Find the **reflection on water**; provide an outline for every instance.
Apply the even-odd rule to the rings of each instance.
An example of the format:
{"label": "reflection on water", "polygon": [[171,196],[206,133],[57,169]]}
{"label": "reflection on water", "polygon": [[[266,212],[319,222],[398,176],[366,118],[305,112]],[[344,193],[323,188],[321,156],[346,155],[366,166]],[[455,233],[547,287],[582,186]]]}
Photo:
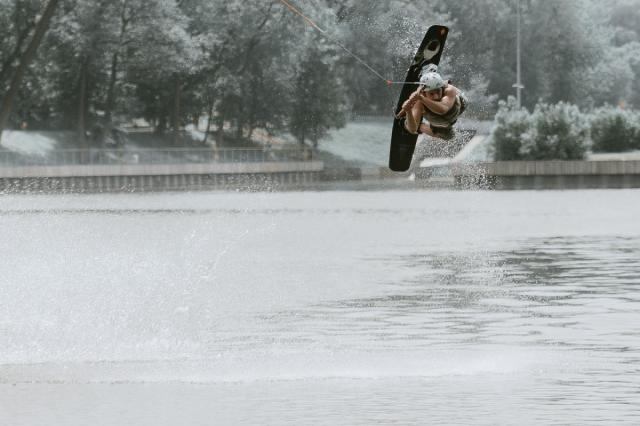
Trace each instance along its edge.
{"label": "reflection on water", "polygon": [[[479,392],[471,403],[479,413],[491,406],[499,411],[505,397],[530,419],[547,424],[564,424],[566,419],[635,424],[640,418],[640,330],[637,325],[640,308],[640,238],[615,237],[593,238],[549,238],[524,240],[515,251],[424,253],[388,259],[370,259],[369,262],[385,262],[415,271],[412,279],[386,283],[384,295],[335,301],[259,318],[263,327],[250,343],[264,345],[269,341],[294,346],[331,348],[334,361],[341,362],[335,353],[366,352],[375,354],[376,361],[361,361],[365,377],[384,377],[385,371],[393,377],[430,377],[435,371],[452,378],[429,383],[427,394],[423,384],[409,379],[402,384],[420,397],[428,399],[431,391],[443,392],[447,406],[459,406],[450,399]],[[469,423],[469,407],[460,406],[462,417],[445,410],[451,417],[439,420]],[[405,398],[408,391],[392,381],[385,383],[386,391],[378,390],[382,395],[393,389]],[[511,412],[501,420],[506,423],[520,422],[517,415]],[[494,424],[494,417],[473,420],[473,424]],[[426,410],[437,420],[440,410]],[[393,354],[393,360],[384,360],[382,354]],[[454,379],[460,376],[474,375],[474,379]],[[456,386],[466,389],[456,396]]]}
{"label": "reflection on water", "polygon": [[[388,262],[417,272],[410,280],[387,283],[384,295],[336,301],[308,307],[303,310],[260,317],[274,335],[285,332],[292,338],[291,330],[302,329],[306,340],[311,339],[309,331],[314,330],[325,340],[335,337],[348,342],[348,346],[386,348],[405,345],[410,341],[412,347],[453,347],[466,344],[470,341],[497,344],[537,344],[578,348],[627,350],[631,339],[640,337],[636,316],[640,305],[640,240],[632,238],[613,237],[608,239],[578,238],[535,239],[522,242],[519,249],[507,252],[437,253],[416,254],[388,260]],[[259,336],[265,337],[270,334],[261,330]],[[385,262],[381,258],[370,262]]]}

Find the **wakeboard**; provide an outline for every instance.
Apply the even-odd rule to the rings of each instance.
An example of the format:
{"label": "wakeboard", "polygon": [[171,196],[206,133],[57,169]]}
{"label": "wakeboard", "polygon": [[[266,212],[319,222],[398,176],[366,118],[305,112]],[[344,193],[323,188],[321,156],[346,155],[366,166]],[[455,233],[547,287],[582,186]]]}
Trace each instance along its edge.
{"label": "wakeboard", "polygon": [[399,172],[407,171],[410,167],[418,136],[419,135],[409,133],[404,127],[403,122],[403,118],[397,118],[398,113],[401,111],[403,104],[417,88],[415,82],[419,81],[420,74],[423,68],[429,64],[434,64],[438,66],[449,30],[447,26],[435,25],[429,28],[407,72],[405,83],[402,88],[397,106],[395,110],[391,141],[389,164],[390,170]]}

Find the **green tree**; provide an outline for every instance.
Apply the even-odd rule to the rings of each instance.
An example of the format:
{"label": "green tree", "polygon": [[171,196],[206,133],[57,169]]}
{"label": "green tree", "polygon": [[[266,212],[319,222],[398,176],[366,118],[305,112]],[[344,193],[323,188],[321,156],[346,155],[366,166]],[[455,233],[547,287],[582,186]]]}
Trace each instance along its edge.
{"label": "green tree", "polygon": [[591,138],[593,143],[593,151],[600,152],[617,152],[626,151],[634,149],[640,149],[640,113],[633,112],[611,107],[603,107],[594,111],[590,115]]}
{"label": "green tree", "polygon": [[33,30],[36,24],[36,17],[40,10],[40,2],[36,0],[24,1],[4,0],[0,0],[0,85],[4,89],[9,77],[26,45]]}
{"label": "green tree", "polygon": [[44,7],[42,14],[35,27],[33,35],[25,51],[20,55],[19,62],[15,69],[7,90],[3,95],[0,107],[0,140],[3,131],[8,121],[15,97],[18,92],[27,68],[33,59],[40,44],[49,26],[49,24],[58,4],[58,0],[49,0]]}
{"label": "green tree", "polygon": [[290,131],[302,145],[307,141],[311,141],[313,147],[317,147],[319,140],[327,135],[329,129],[345,126],[346,115],[343,106],[342,90],[335,75],[335,70],[330,63],[325,62],[318,52],[309,52],[301,63],[295,85],[293,107],[291,112]]}

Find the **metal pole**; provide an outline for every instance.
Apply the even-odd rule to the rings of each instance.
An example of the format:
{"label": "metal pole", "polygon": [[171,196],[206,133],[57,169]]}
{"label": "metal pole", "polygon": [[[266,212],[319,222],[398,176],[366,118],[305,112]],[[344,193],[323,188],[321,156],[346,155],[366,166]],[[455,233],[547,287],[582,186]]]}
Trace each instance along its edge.
{"label": "metal pole", "polygon": [[521,6],[521,0],[517,0],[517,82],[512,86],[516,88],[517,98],[517,106],[519,110],[521,107],[521,92],[524,87],[521,80]]}

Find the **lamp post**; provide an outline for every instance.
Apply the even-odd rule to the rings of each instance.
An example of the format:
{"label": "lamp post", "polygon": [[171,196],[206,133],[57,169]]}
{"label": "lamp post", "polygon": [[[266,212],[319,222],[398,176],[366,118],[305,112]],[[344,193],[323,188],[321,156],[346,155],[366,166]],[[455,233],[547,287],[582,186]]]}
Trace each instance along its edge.
{"label": "lamp post", "polygon": [[521,107],[521,93],[524,88],[522,84],[521,77],[521,10],[520,6],[521,4],[521,0],[517,0],[517,46],[516,50],[517,56],[517,80],[513,87],[516,88],[517,100],[517,106],[519,110]]}

